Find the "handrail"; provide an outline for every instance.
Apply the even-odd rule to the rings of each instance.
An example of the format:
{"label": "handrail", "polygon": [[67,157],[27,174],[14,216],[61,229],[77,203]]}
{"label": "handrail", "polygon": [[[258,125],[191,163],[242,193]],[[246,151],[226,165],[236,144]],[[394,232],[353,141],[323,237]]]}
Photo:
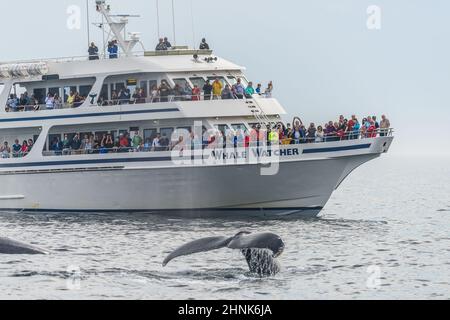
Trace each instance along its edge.
{"label": "handrail", "polygon": [[[44,62],[54,62],[59,63],[64,62],[85,61],[89,61],[89,57],[96,57],[89,55],[84,55],[80,56],[61,57],[47,58],[41,58],[22,60],[1,62],[0,65],[15,64],[27,63]],[[140,51],[130,54],[132,55],[128,55],[121,53],[116,54],[118,58],[129,57],[140,57],[145,55],[145,51]],[[99,53],[97,58],[104,60],[109,60],[110,54],[108,53]]]}
{"label": "handrail", "polygon": [[248,148],[279,145],[281,146],[294,145],[317,145],[323,143],[345,141],[362,140],[380,137],[388,137],[393,136],[394,131],[393,127],[388,129],[379,129],[366,134],[350,132],[344,135],[334,135],[326,136],[322,141],[314,140],[308,140],[307,137],[302,140],[297,141],[291,138],[287,138],[275,141],[268,141],[267,134],[262,137],[266,138],[259,141],[252,140],[248,143],[244,142],[238,143],[225,143],[228,138],[233,140],[236,135],[223,137],[219,141],[198,143],[192,142],[178,144],[174,139],[169,146],[153,146],[149,142],[139,147],[123,147],[119,146],[111,148],[100,147],[96,149],[92,148],[74,150],[70,148],[63,148],[60,150],[43,151],[43,156],[59,156],[95,154],[122,153],[132,153],[136,152],[141,153],[166,152],[174,150],[176,148],[183,150],[191,150],[191,151],[207,149],[222,149],[221,146],[225,149]]}
{"label": "handrail", "polygon": [[[245,96],[241,99],[234,95],[229,98],[224,98],[221,96],[215,96],[211,94],[208,100],[208,96],[203,93],[199,95],[184,94],[186,95],[175,95],[171,94],[166,96],[159,95],[151,97],[144,97],[125,99],[104,100],[98,99],[98,103],[90,106],[102,106],[125,105],[157,103],[184,102],[210,101],[227,100],[252,100],[254,97]],[[73,104],[69,104],[66,102],[55,103],[52,108],[48,108],[47,104],[21,105],[17,105],[16,110],[12,110],[7,104],[6,110],[10,112],[19,111],[24,111],[26,112],[33,111],[76,108],[82,105],[86,100],[81,101]]]}
{"label": "handrail", "polygon": [[212,101],[229,100],[249,100],[254,99],[249,97],[244,97],[243,99],[239,99],[236,95],[229,98],[224,98],[224,97],[211,94],[212,95],[206,95],[202,93],[198,95],[186,94],[180,95],[176,95],[170,94],[161,96],[160,94],[155,96],[145,97],[139,97],[127,99],[121,99],[119,98],[111,100],[103,100],[99,99],[98,104],[99,106],[103,106],[136,104],[159,103],[184,102]]}
{"label": "handrail", "polygon": [[[213,51],[211,50],[189,49],[171,49],[173,50],[155,51],[148,50],[142,51],[135,51],[130,54],[120,53],[114,54],[117,58],[132,57],[152,57],[174,55],[191,55],[195,54],[204,55],[211,55]],[[29,63],[42,62],[54,62],[59,63],[66,62],[85,61],[89,61],[89,57],[98,57],[99,60],[110,60],[110,53],[100,53],[96,55],[87,55],[63,57],[40,58],[32,59],[27,59],[14,61],[10,61],[0,62],[0,65],[15,64]]]}

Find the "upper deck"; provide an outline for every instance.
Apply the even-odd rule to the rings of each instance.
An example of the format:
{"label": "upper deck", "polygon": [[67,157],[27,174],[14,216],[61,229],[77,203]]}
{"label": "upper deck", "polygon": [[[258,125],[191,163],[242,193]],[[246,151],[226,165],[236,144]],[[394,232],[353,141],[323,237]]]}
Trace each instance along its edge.
{"label": "upper deck", "polygon": [[[89,77],[94,77],[102,75],[117,75],[141,72],[156,73],[198,72],[217,71],[243,71],[245,68],[222,58],[213,55],[211,50],[201,50],[177,49],[176,50],[160,51],[153,51],[137,52],[130,55],[126,55],[120,56],[116,59],[111,59],[103,55],[99,55],[99,60],[89,60],[89,56],[81,56],[6,62],[0,64],[0,84],[41,81],[45,78],[71,79]],[[36,72],[30,72],[26,69],[39,68]],[[198,58],[193,58],[195,54]]]}

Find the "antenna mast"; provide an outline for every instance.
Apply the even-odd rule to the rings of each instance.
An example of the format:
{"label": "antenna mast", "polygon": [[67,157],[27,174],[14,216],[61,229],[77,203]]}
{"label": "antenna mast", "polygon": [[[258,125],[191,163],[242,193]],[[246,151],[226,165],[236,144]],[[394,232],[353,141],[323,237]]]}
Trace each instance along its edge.
{"label": "antenna mast", "polygon": [[88,46],[92,45],[91,44],[90,33],[90,22],[89,5],[89,0],[86,0],[87,16],[87,30]]}
{"label": "antenna mast", "polygon": [[128,23],[128,19],[129,15],[122,15],[119,22],[115,21],[110,13],[111,10],[109,5],[106,5],[105,0],[97,0],[96,3],[98,12],[101,13],[109,27],[111,32],[114,36],[118,43],[118,44],[123,51],[126,56],[130,56],[134,47],[140,42],[140,33],[132,33],[130,40],[125,39],[126,35],[122,35],[122,31],[125,31],[126,26]]}
{"label": "antenna mast", "polygon": [[159,0],[156,0],[156,6],[157,22],[157,27],[158,37],[159,39],[161,35],[160,34],[160,24],[159,7]]}
{"label": "antenna mast", "polygon": [[173,26],[173,35],[174,43],[176,46],[176,33],[175,16],[175,11],[174,0],[172,0],[172,10]]}

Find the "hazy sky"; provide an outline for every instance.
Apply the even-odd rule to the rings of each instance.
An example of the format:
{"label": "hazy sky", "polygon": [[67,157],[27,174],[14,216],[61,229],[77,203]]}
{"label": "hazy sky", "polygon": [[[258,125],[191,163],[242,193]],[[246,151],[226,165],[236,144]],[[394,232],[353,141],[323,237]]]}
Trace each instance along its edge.
{"label": "hazy sky", "polygon": [[[202,0],[175,0],[177,44],[196,44],[203,35],[218,55],[247,67],[247,76],[255,82],[275,81],[275,95],[291,115],[299,115],[306,122],[322,123],[341,114],[348,116],[354,113],[361,117],[370,114],[387,114],[396,130],[397,139],[391,150],[395,153],[450,153],[450,136],[447,125],[450,120],[450,0],[279,0],[229,0],[225,2]],[[68,30],[66,9],[71,5],[79,5],[85,14],[86,0],[29,0],[25,1],[1,1],[0,6],[3,13],[0,23],[2,34],[0,61],[28,58],[85,55],[87,38],[85,15],[80,30]],[[147,49],[153,49],[157,40],[156,0],[110,0],[114,13],[141,14],[141,18],[130,22],[129,31],[140,31]],[[171,7],[171,0],[160,0],[161,33],[173,39]],[[371,4],[381,7],[381,30],[368,30],[366,23],[368,18],[367,9]],[[100,21],[95,9],[95,0],[91,0],[91,22]],[[92,26],[92,39],[101,44],[101,33]]]}

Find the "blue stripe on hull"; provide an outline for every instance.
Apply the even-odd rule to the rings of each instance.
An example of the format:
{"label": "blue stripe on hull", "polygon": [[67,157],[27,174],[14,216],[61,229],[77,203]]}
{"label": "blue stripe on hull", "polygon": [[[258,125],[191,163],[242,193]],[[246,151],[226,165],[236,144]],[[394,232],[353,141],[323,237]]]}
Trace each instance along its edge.
{"label": "blue stripe on hull", "polygon": [[307,149],[303,151],[304,154],[323,153],[332,152],[347,151],[356,150],[367,149],[371,147],[371,144],[363,144],[361,145],[348,146],[340,147],[320,148],[312,149]]}
{"label": "blue stripe on hull", "polygon": [[156,157],[152,158],[139,158],[107,159],[85,160],[56,161],[26,163],[0,164],[0,168],[9,168],[30,167],[53,166],[74,165],[97,164],[125,163],[126,162],[149,162],[166,161],[170,161],[173,159],[170,157]]}
{"label": "blue stripe on hull", "polygon": [[[76,160],[54,161],[43,162],[21,163],[12,163],[8,164],[4,163],[0,163],[0,168],[14,168],[33,167],[54,166],[75,165],[98,164],[109,164],[141,162],[157,162],[170,161],[174,160],[170,157],[154,157],[150,158],[146,157],[147,158],[129,158],[107,159],[83,160]],[[365,145],[360,145],[340,147],[335,147],[315,149],[309,149],[303,150],[304,155],[305,154],[335,152],[355,150],[366,149],[370,148],[372,144],[363,144]]]}

